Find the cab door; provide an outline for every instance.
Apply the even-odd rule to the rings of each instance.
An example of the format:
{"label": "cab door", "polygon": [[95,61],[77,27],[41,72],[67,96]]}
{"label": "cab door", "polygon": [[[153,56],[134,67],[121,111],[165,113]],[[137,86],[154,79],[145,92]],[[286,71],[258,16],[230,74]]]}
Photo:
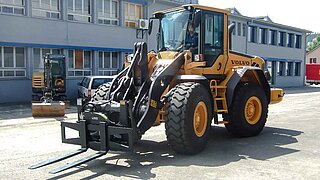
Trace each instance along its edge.
{"label": "cab door", "polygon": [[224,44],[224,13],[210,12],[205,11],[202,26],[201,49],[203,56],[205,62],[206,60],[206,65],[207,67],[211,67],[222,54],[223,56]]}

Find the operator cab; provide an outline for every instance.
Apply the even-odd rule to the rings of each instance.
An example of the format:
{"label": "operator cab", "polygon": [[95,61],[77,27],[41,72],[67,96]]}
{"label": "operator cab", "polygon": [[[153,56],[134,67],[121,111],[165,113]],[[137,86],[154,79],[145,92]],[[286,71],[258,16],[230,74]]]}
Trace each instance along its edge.
{"label": "operator cab", "polygon": [[223,11],[212,11],[196,8],[200,5],[187,5],[183,7],[185,8],[176,9],[172,11],[155,13],[155,17],[160,21],[158,37],[158,52],[165,51],[175,51],[179,52],[185,50],[189,50],[193,55],[192,56],[193,61],[205,61],[207,67],[211,67],[219,56],[224,54],[224,31],[224,16],[227,13]]}

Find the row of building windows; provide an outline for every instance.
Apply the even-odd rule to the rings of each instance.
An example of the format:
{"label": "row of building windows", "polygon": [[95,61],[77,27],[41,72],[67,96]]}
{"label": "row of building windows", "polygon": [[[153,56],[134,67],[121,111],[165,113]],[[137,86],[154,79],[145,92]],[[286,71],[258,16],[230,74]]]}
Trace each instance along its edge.
{"label": "row of building windows", "polygon": [[295,48],[301,49],[302,37],[301,35],[292,33],[288,33],[283,31],[279,31],[272,29],[263,28],[254,26],[249,26],[248,29],[248,41],[254,43],[266,44],[271,45],[284,47]]}
{"label": "row of building windows", "polygon": [[[254,26],[248,26],[248,30],[246,25],[248,24],[239,22],[231,21],[236,25],[232,35],[234,35],[246,37],[244,36],[248,35],[248,41],[252,43],[257,43],[262,44],[286,47],[295,48],[301,49],[302,37],[301,35],[292,33],[288,33],[283,31],[279,31],[272,29],[265,28]],[[230,20],[229,23],[230,25]]]}
{"label": "row of building windows", "polygon": [[23,0],[0,0],[0,11],[1,13],[16,14],[22,15],[25,14],[25,10],[24,5],[25,7],[25,1]]}
{"label": "row of building windows", "polygon": [[[301,76],[301,62],[297,62],[273,61],[265,61],[266,65],[265,68],[270,72],[271,76],[284,76],[291,77],[295,76],[296,77]],[[271,85],[274,85],[275,83],[276,78],[275,77],[271,77],[270,81]]]}
{"label": "row of building windows", "polygon": [[271,66],[275,66],[275,63],[277,63],[276,68],[277,66],[277,76],[301,76],[301,62],[285,62],[279,61],[281,62],[275,62],[267,61],[269,71]]}
{"label": "row of building windows", "polygon": [[[22,47],[0,47],[0,78],[11,77],[26,77],[26,48]],[[66,60],[68,69],[68,77],[78,77],[92,75],[92,69],[93,59],[92,55],[93,51],[81,50],[68,50],[68,55]],[[118,52],[100,51],[99,50],[97,59],[98,63],[98,75],[116,75],[121,67],[120,60],[120,55]],[[277,76],[301,76],[301,62],[284,62],[266,61],[267,67],[271,73],[275,67],[276,68]],[[43,71],[43,61],[42,56],[48,53],[61,54],[63,50],[59,49],[33,48],[33,65],[35,71]]]}
{"label": "row of building windows", "polygon": [[[67,20],[71,21],[88,22],[92,22],[92,17],[93,11],[92,4],[92,0],[68,0],[67,5]],[[98,23],[101,24],[115,25],[119,25],[119,0],[96,0],[97,5]],[[36,17],[40,17],[54,19],[61,19],[61,4],[62,0],[32,0],[32,16]],[[124,11],[124,18],[125,20],[124,25],[128,27],[136,27],[139,19],[143,18],[143,6],[140,4],[125,2],[123,7]],[[16,14],[25,15],[25,0],[0,0],[0,13],[12,14]]]}
{"label": "row of building windows", "polygon": [[0,78],[3,77],[25,77],[26,75],[26,67],[25,52],[25,48],[19,47],[0,47]]}
{"label": "row of building windows", "polygon": [[[246,35],[246,29],[247,25],[244,23],[232,21],[233,24],[235,24],[235,28],[233,32],[233,35],[241,36],[245,37]],[[230,25],[230,21],[228,21],[228,25]]]}
{"label": "row of building windows", "polygon": [[[0,78],[19,77],[26,77],[26,48],[22,47],[0,47]],[[87,76],[92,75],[93,54],[94,51],[80,50],[67,50],[68,55],[66,59],[68,77],[76,77]],[[120,62],[120,52],[98,51],[98,57],[96,58],[99,63],[98,68],[98,75],[114,75],[118,73],[121,67]],[[62,49],[35,48],[33,48],[33,63],[34,71],[43,71],[44,64],[43,63],[43,56],[48,53],[58,54],[62,54]]]}

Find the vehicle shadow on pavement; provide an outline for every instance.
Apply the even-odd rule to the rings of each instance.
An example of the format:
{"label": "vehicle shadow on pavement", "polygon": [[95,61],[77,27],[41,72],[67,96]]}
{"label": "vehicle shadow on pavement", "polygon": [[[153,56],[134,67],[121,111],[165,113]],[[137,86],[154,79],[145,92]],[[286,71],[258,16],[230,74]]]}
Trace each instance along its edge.
{"label": "vehicle shadow on pavement", "polygon": [[[270,127],[266,127],[262,133],[258,137],[244,138],[235,138],[226,132],[225,128],[221,127],[213,126],[210,135],[210,139],[204,151],[196,155],[191,156],[175,154],[170,148],[167,141],[158,142],[143,140],[138,143],[135,148],[136,152],[135,154],[129,153],[115,154],[114,156],[101,159],[97,159],[87,163],[87,166],[81,166],[77,169],[54,177],[51,179],[57,179],[64,178],[87,169],[95,174],[82,178],[85,179],[89,179],[96,178],[105,174],[112,175],[116,177],[126,177],[142,179],[156,178],[156,174],[152,172],[153,168],[164,166],[187,167],[193,165],[198,166],[217,167],[221,166],[244,159],[253,159],[263,161],[300,151],[298,150],[281,146],[299,142],[295,138],[304,132],[286,129]],[[166,172],[169,173],[179,173],[177,169],[172,169],[172,172]]]}

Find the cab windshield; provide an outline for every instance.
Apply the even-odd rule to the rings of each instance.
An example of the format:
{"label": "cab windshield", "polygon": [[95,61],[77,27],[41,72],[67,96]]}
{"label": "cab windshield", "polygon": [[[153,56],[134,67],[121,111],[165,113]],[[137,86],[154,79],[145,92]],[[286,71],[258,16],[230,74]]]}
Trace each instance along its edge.
{"label": "cab windshield", "polygon": [[63,67],[64,65],[62,60],[51,60],[51,72],[53,76],[62,75],[64,74],[64,67]]}
{"label": "cab windshield", "polygon": [[177,51],[181,50],[184,45],[185,41],[186,33],[188,24],[191,20],[192,16],[191,17],[191,12],[186,10],[179,10],[181,11],[177,11],[166,13],[160,21],[159,38],[158,45],[159,51],[164,51],[168,50]]}

